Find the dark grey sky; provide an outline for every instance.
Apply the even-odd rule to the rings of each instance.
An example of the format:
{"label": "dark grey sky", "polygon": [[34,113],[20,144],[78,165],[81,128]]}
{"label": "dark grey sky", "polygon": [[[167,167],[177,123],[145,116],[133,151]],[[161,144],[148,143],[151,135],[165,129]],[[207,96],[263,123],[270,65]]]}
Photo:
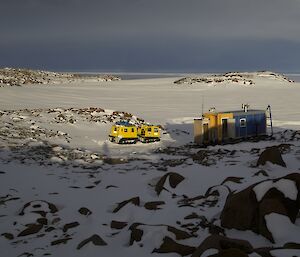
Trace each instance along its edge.
{"label": "dark grey sky", "polygon": [[254,70],[270,69],[280,71],[300,72],[300,0],[97,0],[0,0],[0,66],[12,66],[59,70],[162,71],[201,71]]}

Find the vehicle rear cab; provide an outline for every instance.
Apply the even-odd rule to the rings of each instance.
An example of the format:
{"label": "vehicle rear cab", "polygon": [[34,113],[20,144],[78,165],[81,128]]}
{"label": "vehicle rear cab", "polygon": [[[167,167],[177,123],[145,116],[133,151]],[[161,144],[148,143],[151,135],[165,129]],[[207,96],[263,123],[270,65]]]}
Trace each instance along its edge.
{"label": "vehicle rear cab", "polygon": [[158,126],[152,125],[141,125],[138,129],[138,134],[140,141],[145,143],[150,142],[160,141],[160,129]]}
{"label": "vehicle rear cab", "polygon": [[122,144],[135,143],[138,141],[137,128],[136,126],[127,122],[117,122],[116,124],[112,126],[111,131],[109,136],[109,140],[112,142],[117,142],[115,143]]}

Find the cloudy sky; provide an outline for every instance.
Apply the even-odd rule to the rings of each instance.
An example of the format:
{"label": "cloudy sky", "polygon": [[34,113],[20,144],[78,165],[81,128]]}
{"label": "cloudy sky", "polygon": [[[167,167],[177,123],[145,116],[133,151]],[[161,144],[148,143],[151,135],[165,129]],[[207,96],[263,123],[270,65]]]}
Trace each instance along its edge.
{"label": "cloudy sky", "polygon": [[300,72],[300,0],[0,0],[0,66],[28,67],[41,69],[64,70],[167,72],[165,71],[196,72],[242,70],[270,70],[289,72]]}

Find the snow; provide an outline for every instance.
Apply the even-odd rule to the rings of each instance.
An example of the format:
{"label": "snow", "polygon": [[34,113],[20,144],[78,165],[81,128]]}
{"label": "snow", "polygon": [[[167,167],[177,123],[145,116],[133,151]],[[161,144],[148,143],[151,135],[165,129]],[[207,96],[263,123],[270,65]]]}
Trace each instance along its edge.
{"label": "snow", "polygon": [[300,250],[298,249],[276,249],[278,250],[274,250],[270,251],[271,255],[274,257],[291,257],[300,256]]}
{"label": "snow", "polygon": [[201,256],[203,257],[207,257],[218,253],[219,251],[216,249],[210,249],[206,250],[205,252],[203,252]]}
{"label": "snow", "polygon": [[[197,247],[209,234],[208,228],[199,227],[200,218],[184,219],[193,212],[215,225],[220,226],[220,214],[230,191],[239,191],[255,183],[265,180],[264,176],[254,176],[260,169],[252,165],[258,158],[260,152],[267,147],[284,143],[292,144],[291,150],[283,156],[289,168],[268,166],[264,169],[269,175],[268,179],[278,178],[299,169],[299,140],[291,138],[296,131],[286,129],[299,129],[300,104],[298,100],[300,84],[262,76],[253,76],[254,85],[226,84],[211,86],[203,84],[177,85],[173,83],[177,78],[143,79],[105,82],[105,88],[97,82],[41,85],[0,88],[0,233],[11,233],[16,238],[9,240],[0,235],[0,248],[4,256],[18,256],[25,252],[40,256],[49,253],[53,256],[158,256],[152,249],[159,248],[165,235],[175,240],[175,235],[166,229],[167,225],[191,233],[189,229],[195,229],[194,237],[175,241],[182,244]],[[242,103],[249,103],[252,108],[264,109],[271,103],[274,119],[275,131],[274,140],[270,140],[199,148],[193,146],[193,119],[201,115],[203,102],[205,110],[214,106],[218,110],[239,109]],[[132,119],[136,122],[138,117],[150,123],[163,125],[162,140],[153,144],[117,145],[108,141],[107,137],[112,123],[108,119],[116,111],[124,111],[134,115]],[[228,237],[248,240],[256,247],[281,246],[285,242],[295,242],[299,236],[299,219],[293,224],[283,216],[272,214],[265,217],[275,239],[275,244],[249,231],[225,230]],[[28,208],[25,216],[18,215],[25,204],[32,201],[46,201],[55,205],[59,210],[55,213],[50,213],[43,203],[41,207],[54,230],[46,233],[44,228],[39,233],[23,238],[17,237],[27,223],[35,222],[39,215]],[[277,188],[289,199],[295,200],[297,189],[293,181],[283,179],[274,183],[266,181],[255,187],[258,202],[271,187]],[[184,180],[173,189],[166,180],[165,189],[158,197],[154,186],[167,171],[183,175]],[[96,233],[106,242],[107,246],[86,245],[80,250],[76,249],[78,243]],[[131,232],[128,228],[134,223],[143,223],[138,227],[144,231],[141,241],[129,246]],[[140,205],[127,204],[116,213],[111,212],[117,204],[133,197],[139,197]],[[144,207],[146,202],[164,201],[159,210],[149,210]],[[67,235],[73,238],[65,244],[51,246],[51,242]],[[111,220],[127,222],[125,229],[111,229]],[[63,225],[77,221],[80,225],[63,232]],[[228,182],[221,184],[229,176],[242,178],[240,183]],[[77,212],[82,206],[91,210],[92,214],[85,216]],[[202,150],[206,155],[203,161],[194,158]],[[208,249],[204,255],[214,254],[215,249]],[[171,257],[180,256],[174,252],[162,256]],[[281,250],[273,250],[271,254],[280,256]],[[88,107],[102,108],[98,112]],[[219,194],[209,194],[215,190]],[[71,124],[70,119],[76,120]]]}
{"label": "snow", "polygon": [[272,188],[275,188],[283,193],[286,198],[290,198],[292,200],[296,200],[298,192],[296,183],[293,181],[286,179],[281,179],[276,182],[270,181],[266,181],[259,184],[253,188],[253,192],[254,191],[256,195],[257,201],[261,201],[261,200],[266,193],[268,191]]}
{"label": "snow", "polygon": [[270,231],[275,241],[278,245],[282,245],[291,241],[291,237],[294,243],[300,243],[300,227],[292,223],[288,217],[280,214],[274,213],[272,213],[265,216],[265,219],[268,230]]}

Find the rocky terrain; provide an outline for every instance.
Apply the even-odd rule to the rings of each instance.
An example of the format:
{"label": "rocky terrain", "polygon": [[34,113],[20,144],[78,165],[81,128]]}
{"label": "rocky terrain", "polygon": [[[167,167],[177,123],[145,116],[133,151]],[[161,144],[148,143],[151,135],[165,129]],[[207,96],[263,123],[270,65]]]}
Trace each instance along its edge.
{"label": "rocky terrain", "polygon": [[89,82],[94,82],[111,81],[120,80],[120,78],[116,76],[110,75],[83,75],[71,73],[59,73],[55,72],[34,70],[26,69],[4,68],[0,70],[0,86],[20,86],[24,85],[45,84],[55,84],[76,82],[85,81]]}
{"label": "rocky terrain", "polygon": [[292,83],[293,81],[289,79],[283,75],[272,72],[264,71],[260,71],[262,72],[255,72],[251,73],[247,72],[230,72],[223,74],[217,75],[213,75],[197,77],[187,77],[179,79],[174,82],[176,84],[189,84],[202,83],[210,85],[214,85],[233,84],[250,86],[255,84],[255,80],[258,78],[269,79],[274,79],[280,81]]}
{"label": "rocky terrain", "polygon": [[[71,83],[66,86],[41,86],[7,87],[1,89],[0,114],[0,242],[1,256],[72,256],[76,257],[117,256],[161,256],[176,257],[180,256],[223,257],[285,257],[300,256],[300,246],[299,184],[300,162],[299,83],[291,83],[266,73],[260,74],[245,73],[243,79],[253,80],[255,84],[246,87],[232,82],[219,87],[203,86],[173,86],[174,78],[135,80],[124,80],[107,87],[94,83]],[[220,111],[238,108],[245,101],[255,108],[265,108],[268,103],[272,106],[274,132],[273,136],[240,140],[227,144],[202,147],[193,144],[193,119],[201,114],[201,104],[198,100],[205,96],[205,109],[214,106]],[[119,145],[109,142],[107,137],[113,123],[125,119],[139,125],[143,120],[162,125],[162,141],[149,144]]]}
{"label": "rocky terrain", "polygon": [[[168,134],[177,133],[179,136],[190,132],[182,130],[172,130],[167,127],[161,142],[145,148],[152,158],[145,158],[145,153],[123,154],[119,157],[100,148],[96,150],[82,147],[74,147],[72,143],[76,138],[75,127],[84,125],[105,127],[108,134],[110,124],[123,118],[137,124],[143,120],[127,112],[109,111],[96,107],[87,108],[66,108],[9,110],[0,111],[0,143],[1,181],[0,202],[0,244],[2,249],[6,249],[8,256],[56,256],[61,253],[76,256],[109,256],[122,249],[125,257],[136,253],[140,256],[150,256],[164,253],[170,256],[263,256],[298,256],[300,250],[299,231],[300,185],[299,165],[300,159],[300,132],[295,130],[285,130],[277,131],[272,138],[267,137],[260,141],[255,139],[235,144],[202,148],[191,143],[177,146],[166,144]],[[107,142],[107,148],[114,147],[113,143]]]}

